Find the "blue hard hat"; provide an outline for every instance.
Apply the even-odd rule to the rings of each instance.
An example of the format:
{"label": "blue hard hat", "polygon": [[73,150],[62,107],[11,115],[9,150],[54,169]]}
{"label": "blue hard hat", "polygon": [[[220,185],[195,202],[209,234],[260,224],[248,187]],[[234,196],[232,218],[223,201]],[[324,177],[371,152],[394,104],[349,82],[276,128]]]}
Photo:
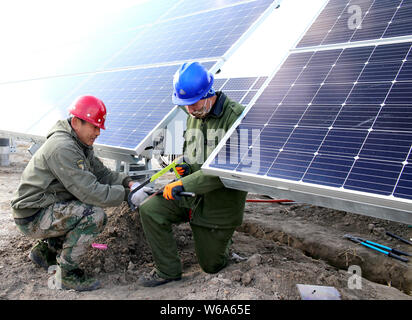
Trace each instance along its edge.
{"label": "blue hard hat", "polygon": [[197,62],[193,62],[189,63],[184,63],[177,71],[174,76],[173,83],[174,92],[173,90],[172,100],[174,104],[181,105],[190,105],[195,103],[205,97],[212,88],[214,80],[214,76],[199,63]]}

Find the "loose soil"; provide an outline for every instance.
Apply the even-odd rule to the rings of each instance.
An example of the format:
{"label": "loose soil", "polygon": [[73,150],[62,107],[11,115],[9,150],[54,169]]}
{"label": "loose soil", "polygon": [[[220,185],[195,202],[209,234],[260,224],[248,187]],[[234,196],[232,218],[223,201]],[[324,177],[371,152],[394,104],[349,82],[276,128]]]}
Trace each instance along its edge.
{"label": "loose soil", "polygon": [[[336,287],[342,300],[394,300],[412,300],[412,260],[408,263],[398,261],[344,239],[343,235],[347,233],[411,253],[412,247],[385,235],[386,230],[407,239],[412,237],[412,230],[407,225],[305,204],[246,203],[244,223],[235,232],[231,252],[233,256],[226,268],[216,274],[205,274],[197,263],[190,226],[187,222],[173,228],[182,261],[184,274],[182,280],[154,288],[145,288],[137,285],[137,279],[145,272],[149,272],[153,267],[152,255],[144,237],[138,212],[131,212],[125,203],[119,207],[106,209],[108,223],[105,229],[94,242],[107,244],[108,250],[99,250],[91,247],[81,263],[83,268],[102,282],[102,288],[92,292],[80,292],[52,289],[51,280],[53,275],[34,265],[27,257],[35,241],[24,236],[16,228],[11,215],[10,200],[20,180],[20,176],[30,157],[27,143],[19,142],[15,153],[10,154],[10,167],[0,167],[0,294],[0,299],[139,299],[146,300],[161,299],[238,299],[301,300],[296,284],[303,284]],[[248,198],[267,199],[263,195],[249,194]],[[363,276],[355,282],[357,274]]]}

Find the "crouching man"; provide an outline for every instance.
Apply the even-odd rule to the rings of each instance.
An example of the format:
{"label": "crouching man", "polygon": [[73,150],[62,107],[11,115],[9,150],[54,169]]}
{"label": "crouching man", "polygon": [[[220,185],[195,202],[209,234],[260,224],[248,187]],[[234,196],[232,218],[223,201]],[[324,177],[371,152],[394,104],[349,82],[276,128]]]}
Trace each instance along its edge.
{"label": "crouching man", "polygon": [[[137,186],[126,174],[110,170],[94,155],[93,144],[99,135],[101,129],[105,129],[106,107],[101,100],[93,96],[82,96],[75,100],[70,109],[71,118],[58,121],[49,132],[45,142],[34,155],[23,172],[19,186],[11,203],[13,216],[18,229],[27,236],[39,240],[30,253],[29,258],[36,264],[47,270],[49,266],[57,264],[56,277],[60,280],[62,289],[73,289],[79,291],[93,290],[100,287],[99,281],[86,275],[79,267],[80,260],[95,238],[104,228],[107,222],[106,214],[102,208],[117,206],[127,199],[130,189]],[[146,196],[147,189],[141,189],[133,195],[132,200],[137,207]]]}

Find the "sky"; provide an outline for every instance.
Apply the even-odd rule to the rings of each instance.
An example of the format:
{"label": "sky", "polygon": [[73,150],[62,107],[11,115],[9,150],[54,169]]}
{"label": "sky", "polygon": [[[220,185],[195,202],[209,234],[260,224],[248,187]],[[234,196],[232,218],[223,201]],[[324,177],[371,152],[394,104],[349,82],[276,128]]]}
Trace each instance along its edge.
{"label": "sky", "polygon": [[[19,79],[15,69],[21,62],[26,70],[24,74],[29,74],[32,68],[35,75],[39,67],[46,69],[50,66],[59,65],[71,55],[77,54],[76,42],[102,29],[106,21],[117,14],[130,7],[149,0],[76,0],[65,1],[53,0],[1,0],[0,5],[0,39],[2,47],[0,51],[0,82]],[[38,61],[37,66],[24,65],[25,58],[29,55],[35,55],[35,60]],[[42,55],[41,51],[48,48],[57,54]],[[57,50],[60,46],[73,42],[73,46],[64,46],[69,50]]]}
{"label": "sky", "polygon": [[2,0],[0,3],[0,35],[3,43],[13,47],[14,51],[28,48],[32,46],[39,47],[49,44],[50,40],[55,44],[76,39],[82,34],[93,31],[89,29],[104,22],[105,17],[120,11],[131,6],[149,0],[73,0],[69,1],[49,0]]}

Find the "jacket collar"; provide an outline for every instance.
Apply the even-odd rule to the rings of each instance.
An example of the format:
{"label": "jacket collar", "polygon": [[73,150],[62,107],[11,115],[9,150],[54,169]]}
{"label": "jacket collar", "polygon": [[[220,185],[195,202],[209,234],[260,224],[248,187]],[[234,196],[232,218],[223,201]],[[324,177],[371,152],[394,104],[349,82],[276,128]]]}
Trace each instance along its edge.
{"label": "jacket collar", "polygon": [[71,124],[71,118],[68,118],[67,121],[69,125],[71,132],[70,132],[72,136],[74,139],[85,152],[91,152],[93,150],[93,146],[89,146],[83,143],[78,137],[76,133]]}
{"label": "jacket collar", "polygon": [[217,99],[211,110],[207,116],[207,117],[211,117],[220,118],[223,114],[224,104],[226,100],[226,96],[223,92],[219,91],[216,92],[217,98]]}

